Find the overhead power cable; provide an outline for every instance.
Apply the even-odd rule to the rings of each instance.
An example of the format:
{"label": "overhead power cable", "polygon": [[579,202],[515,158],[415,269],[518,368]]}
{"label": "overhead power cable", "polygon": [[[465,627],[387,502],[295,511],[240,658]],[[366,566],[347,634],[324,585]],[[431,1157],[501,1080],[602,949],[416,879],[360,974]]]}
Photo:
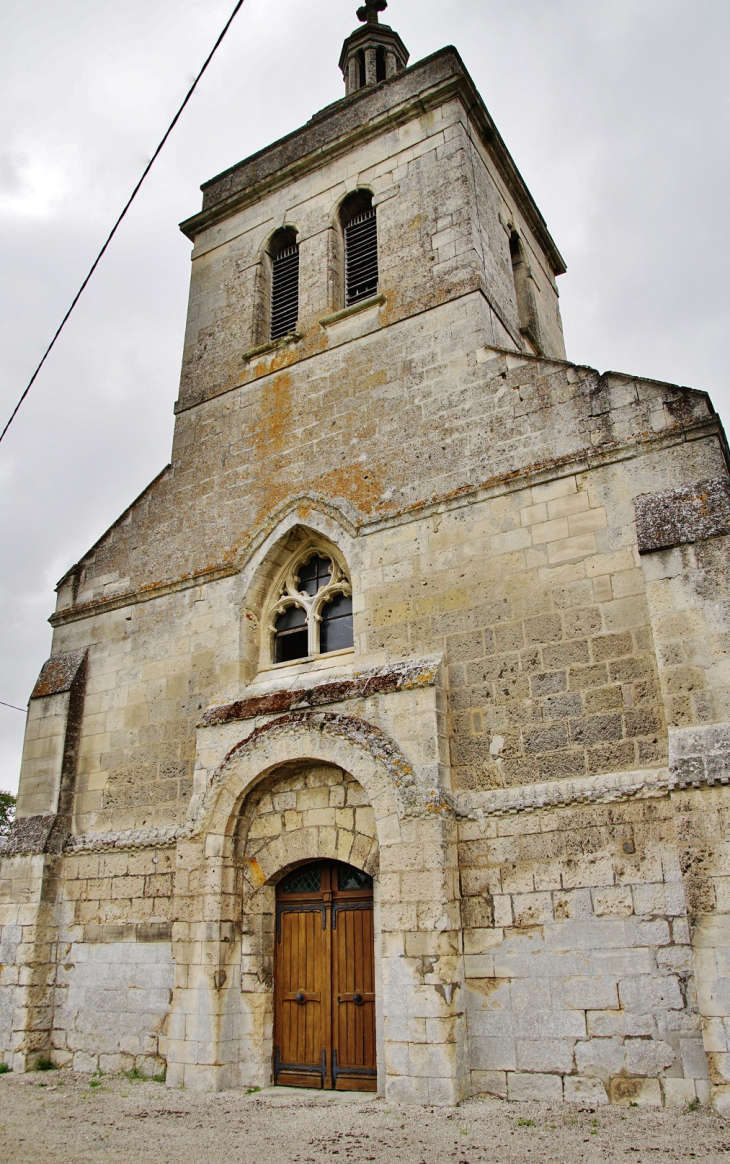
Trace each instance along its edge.
{"label": "overhead power cable", "polygon": [[27,709],[21,708],[11,704],[0,701],[0,705],[20,711],[24,714],[26,713]]}
{"label": "overhead power cable", "polygon": [[80,287],[22,394],[0,435],[0,443],[4,438],[48,357],[114,236],[132,204],[148,174],[187,105],[207,68],[226,35],[244,0],[238,0],[232,12],[180,106],[128,199]]}

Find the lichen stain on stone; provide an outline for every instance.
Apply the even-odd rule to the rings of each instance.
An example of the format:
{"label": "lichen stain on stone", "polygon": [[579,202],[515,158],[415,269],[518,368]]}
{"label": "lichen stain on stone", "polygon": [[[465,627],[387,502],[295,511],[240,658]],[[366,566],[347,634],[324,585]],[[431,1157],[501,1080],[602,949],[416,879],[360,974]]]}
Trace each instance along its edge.
{"label": "lichen stain on stone", "polygon": [[258,861],[257,861],[255,857],[247,859],[247,864],[251,878],[255,885],[259,888],[265,884],[267,878]]}
{"label": "lichen stain on stone", "polygon": [[252,431],[252,443],[255,456],[259,462],[272,455],[280,453],[284,447],[291,429],[292,411],[292,382],[290,373],[283,372],[275,377],[267,393],[268,408],[263,400],[263,408],[260,422]]}
{"label": "lichen stain on stone", "polygon": [[328,496],[337,497],[352,501],[363,513],[369,513],[380,506],[376,504],[384,491],[384,474],[381,466],[372,464],[365,466],[356,463],[350,465],[340,466],[314,481],[316,491]]}

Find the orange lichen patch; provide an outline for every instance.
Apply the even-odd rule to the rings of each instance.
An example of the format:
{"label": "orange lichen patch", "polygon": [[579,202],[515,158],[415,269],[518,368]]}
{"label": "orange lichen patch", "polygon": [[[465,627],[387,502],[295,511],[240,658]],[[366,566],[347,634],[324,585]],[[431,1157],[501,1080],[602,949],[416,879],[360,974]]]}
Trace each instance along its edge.
{"label": "orange lichen patch", "polygon": [[35,699],[69,691],[86,657],[86,648],[53,656],[44,664],[30,698]]}
{"label": "orange lichen patch", "polygon": [[314,489],[326,496],[343,498],[351,501],[364,513],[372,512],[376,508],[378,500],[384,491],[383,470],[380,466],[371,464],[366,466],[355,464],[339,467],[317,479]]}
{"label": "orange lichen patch", "polygon": [[257,858],[249,858],[246,863],[248,867],[250,878],[257,888],[263,886],[267,879],[265,873],[256,859]]}
{"label": "orange lichen patch", "polygon": [[273,353],[253,361],[251,369],[256,379],[266,376],[289,367],[300,359],[300,352],[294,344],[288,347],[278,349]]}
{"label": "orange lichen patch", "polygon": [[260,461],[270,456],[280,453],[284,447],[291,428],[292,398],[292,378],[288,372],[283,372],[274,377],[267,391],[265,402],[262,398],[262,412],[259,422],[253,430],[252,437],[253,448],[256,459]]}

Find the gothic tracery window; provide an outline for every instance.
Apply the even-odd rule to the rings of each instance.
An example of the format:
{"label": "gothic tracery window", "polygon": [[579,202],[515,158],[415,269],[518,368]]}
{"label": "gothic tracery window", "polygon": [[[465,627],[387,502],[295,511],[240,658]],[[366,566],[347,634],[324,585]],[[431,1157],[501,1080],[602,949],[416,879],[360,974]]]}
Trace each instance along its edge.
{"label": "gothic tracery window", "polygon": [[311,547],[295,558],[289,566],[278,588],[278,594],[270,613],[269,628],[273,643],[273,663],[291,662],[348,648],[353,646],[352,595],[350,582],[344,567],[331,555],[324,550]]}

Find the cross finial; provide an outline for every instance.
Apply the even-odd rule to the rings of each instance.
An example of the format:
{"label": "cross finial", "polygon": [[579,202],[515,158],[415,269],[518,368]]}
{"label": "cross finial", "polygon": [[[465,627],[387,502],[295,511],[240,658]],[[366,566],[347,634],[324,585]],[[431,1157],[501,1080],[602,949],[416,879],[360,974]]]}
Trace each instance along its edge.
{"label": "cross finial", "polygon": [[365,0],[365,4],[357,10],[357,16],[360,21],[364,23],[373,24],[379,23],[378,13],[384,11],[387,7],[387,0]]}

